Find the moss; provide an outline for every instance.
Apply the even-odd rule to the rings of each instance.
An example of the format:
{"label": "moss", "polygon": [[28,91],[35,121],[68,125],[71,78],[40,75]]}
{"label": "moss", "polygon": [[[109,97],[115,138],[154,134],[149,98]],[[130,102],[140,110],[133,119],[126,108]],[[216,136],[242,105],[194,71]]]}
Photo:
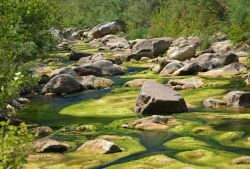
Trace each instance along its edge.
{"label": "moss", "polygon": [[131,137],[127,136],[119,137],[115,137],[109,136],[110,140],[114,142],[120,147],[121,147],[123,151],[119,153],[111,154],[102,154],[86,153],[78,151],[75,151],[64,154],[59,157],[61,158],[56,159],[56,160],[52,158],[52,159],[47,158],[47,160],[42,160],[42,163],[40,160],[39,156],[44,156],[49,155],[51,154],[37,154],[38,158],[31,161],[27,164],[25,168],[30,169],[37,168],[39,167],[48,169],[53,168],[61,168],[63,167],[75,169],[76,168],[88,168],[97,167],[98,165],[106,163],[129,155],[132,154],[145,150],[143,146],[135,139]]}
{"label": "moss", "polygon": [[179,160],[186,161],[193,164],[198,165],[206,166],[211,167],[217,167],[222,163],[226,161],[229,161],[235,157],[235,154],[231,153],[224,154],[227,152],[212,150],[212,151],[204,149],[197,149],[195,150],[189,151],[185,151],[177,154],[177,157]]}
{"label": "moss", "polygon": [[198,149],[209,145],[204,142],[199,141],[194,139],[190,137],[179,137],[181,138],[174,139],[165,143],[164,146],[166,146],[168,148],[178,150],[191,150]]}
{"label": "moss", "polygon": [[110,169],[122,169],[126,168],[133,169],[156,169],[154,168],[161,169],[178,169],[182,168],[184,169],[185,167],[188,168],[188,167],[193,168],[193,167],[198,169],[201,168],[205,169],[207,167],[195,167],[192,165],[183,163],[174,159],[168,157],[168,156],[161,154],[157,155],[155,155],[143,158],[129,162],[108,167]]}

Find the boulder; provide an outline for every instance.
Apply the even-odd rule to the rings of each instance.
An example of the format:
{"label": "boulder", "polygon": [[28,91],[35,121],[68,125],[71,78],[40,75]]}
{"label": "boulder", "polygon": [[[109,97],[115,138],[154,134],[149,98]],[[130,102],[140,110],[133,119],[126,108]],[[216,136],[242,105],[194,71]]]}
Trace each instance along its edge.
{"label": "boulder", "polygon": [[152,58],[160,55],[161,54],[166,53],[164,52],[168,49],[172,42],[172,39],[170,38],[164,37],[166,38],[158,38],[143,40],[139,40],[134,44],[133,45],[131,53],[132,51],[132,53],[126,57],[127,62],[128,61],[132,59],[139,60],[143,57],[145,57]]}
{"label": "boulder", "polygon": [[92,39],[95,39],[104,37],[106,35],[114,33],[117,31],[122,30],[122,25],[120,23],[116,22],[107,22],[109,23],[100,24],[91,29],[88,34],[88,37]]}
{"label": "boulder", "polygon": [[16,99],[16,101],[22,104],[30,103],[31,101],[29,99],[21,97],[20,97]]}
{"label": "boulder", "polygon": [[233,91],[229,93],[224,97],[224,99],[227,104],[227,106],[231,107],[240,108],[250,108],[250,92],[238,91]]}
{"label": "boulder", "polygon": [[80,84],[78,80],[77,80],[72,76],[68,74],[61,74],[59,75],[58,75],[53,78],[44,86],[42,90],[42,94],[50,93],[54,93],[59,95],[62,94],[68,94],[79,91],[82,89],[82,85]]}
{"label": "boulder", "polygon": [[168,50],[173,40],[171,39],[173,38],[169,38],[166,37],[162,38],[157,38],[151,39],[151,40],[153,47],[153,54],[154,56],[158,56],[165,53],[166,51],[167,50]]}
{"label": "boulder", "polygon": [[154,115],[152,116],[140,119],[134,121],[129,123],[128,125],[136,129],[143,130],[164,130],[169,128],[169,126],[168,125],[176,123],[176,119],[171,116],[164,116],[158,115]]}
{"label": "boulder", "polygon": [[79,65],[90,63],[91,63],[101,60],[106,60],[106,58],[103,53],[96,53],[92,55],[87,57],[84,57],[80,59],[79,60],[77,63]]}
{"label": "boulder", "polygon": [[83,76],[79,78],[78,79],[82,85],[84,87],[88,89],[92,89],[101,88],[111,87],[112,86],[114,82],[112,80],[104,78],[98,77],[92,76],[94,75],[90,75],[88,76]]}
{"label": "boulder", "polygon": [[195,56],[196,52],[196,49],[198,45],[199,45],[201,40],[199,38],[195,37],[189,37],[187,38],[179,38],[174,41],[169,49],[167,53],[167,57],[170,59],[176,60],[183,61],[187,59],[189,59]]}
{"label": "boulder", "polygon": [[98,76],[102,76],[102,72],[101,69],[90,66],[83,64],[85,65],[74,68],[74,70],[77,74],[79,76],[86,76],[91,75]]}
{"label": "boulder", "polygon": [[99,70],[101,71],[101,75],[103,76],[107,76],[120,75],[124,73],[124,71],[117,65],[112,63],[112,62],[105,60],[100,60],[98,61],[90,64],[86,64],[80,67],[92,68],[93,69]]}
{"label": "boulder", "polygon": [[250,156],[241,156],[243,157],[239,157],[233,160],[232,163],[234,164],[236,164],[241,165],[239,164],[243,165],[246,164],[250,164]]}
{"label": "boulder", "polygon": [[204,86],[204,83],[202,79],[197,77],[192,77],[194,78],[180,79],[172,79],[168,81],[168,85],[172,86],[175,90],[175,86],[180,86],[182,90],[183,89],[190,89],[199,88]]}
{"label": "boulder", "polygon": [[178,61],[172,61],[172,62],[168,64],[161,70],[160,75],[163,76],[168,76],[170,75],[184,66],[184,65],[182,62]]}
{"label": "boulder", "polygon": [[232,50],[233,46],[233,44],[231,40],[226,40],[222,41],[216,42],[211,45],[211,49],[215,51],[216,53],[225,52]]}
{"label": "boulder", "polygon": [[64,68],[60,68],[55,70],[51,73],[50,74],[50,78],[52,78],[60,74],[69,74],[74,77],[78,77],[77,76],[76,72],[71,68],[69,67],[62,67]]}
{"label": "boulder", "polygon": [[190,45],[189,46],[179,47],[180,46],[172,47],[170,48],[167,53],[168,58],[171,59],[175,60],[184,61],[187,59],[189,59],[195,56],[196,48],[194,46]]}
{"label": "boulder", "polygon": [[125,82],[125,87],[138,88],[143,86],[141,85],[145,84],[143,83],[149,79],[135,79],[130,81],[129,80],[126,84]]}
{"label": "boulder", "polygon": [[228,53],[225,53],[221,54],[215,56],[220,59],[221,59],[223,65],[228,65],[232,63],[239,62],[239,57],[233,53],[231,52],[226,52]]}
{"label": "boulder", "polygon": [[73,61],[77,61],[83,57],[87,57],[93,55],[91,53],[83,52],[79,52],[71,51],[71,52],[68,57],[69,57],[69,60]]}
{"label": "boulder", "polygon": [[206,99],[203,103],[204,106],[208,108],[213,108],[226,106],[226,102],[225,102],[221,100],[211,98],[207,98],[209,99]]}
{"label": "boulder", "polygon": [[141,89],[141,91],[137,99],[136,104],[134,110],[136,113],[143,114],[153,114],[151,115],[158,114],[165,114],[178,113],[185,112],[187,111],[187,107],[185,101],[182,96],[180,96],[177,92],[170,88],[166,86],[160,84],[155,81],[149,80],[144,83]]}
{"label": "boulder", "polygon": [[111,49],[120,48],[129,48],[129,44],[128,42],[125,38],[121,37],[118,37],[110,39],[104,43],[105,45]]}
{"label": "boulder", "polygon": [[67,144],[50,139],[42,139],[38,141],[34,144],[33,150],[38,153],[45,153],[56,152],[60,153],[64,152],[68,150],[70,146]]}
{"label": "boulder", "polygon": [[200,74],[200,75],[205,76],[231,76],[238,75],[244,73],[248,72],[247,71],[247,70],[246,66],[240,63],[236,62],[231,64],[230,64],[221,68],[213,69],[209,71],[201,73]]}
{"label": "boulder", "polygon": [[80,147],[79,147],[77,151],[84,151],[89,153],[104,154],[109,154],[113,153],[122,152],[122,150],[114,143],[113,142],[102,139],[97,139],[89,141],[88,141],[85,143]]}
{"label": "boulder", "polygon": [[201,66],[196,63],[189,63],[185,65],[181,68],[177,70],[173,73],[174,76],[189,75],[195,75],[199,72],[202,71]]}

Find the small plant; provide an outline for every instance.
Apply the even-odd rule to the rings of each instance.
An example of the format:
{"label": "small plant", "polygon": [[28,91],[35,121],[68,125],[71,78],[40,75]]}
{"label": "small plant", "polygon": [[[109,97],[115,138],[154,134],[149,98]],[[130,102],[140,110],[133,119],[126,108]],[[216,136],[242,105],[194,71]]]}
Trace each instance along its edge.
{"label": "small plant", "polygon": [[10,121],[5,122],[0,122],[0,166],[1,166],[5,169],[12,169],[21,168],[21,166],[27,161],[25,160],[29,150],[28,146],[32,139],[33,139],[33,135],[28,132],[27,126],[25,123],[21,123],[19,126],[15,126],[10,124]]}

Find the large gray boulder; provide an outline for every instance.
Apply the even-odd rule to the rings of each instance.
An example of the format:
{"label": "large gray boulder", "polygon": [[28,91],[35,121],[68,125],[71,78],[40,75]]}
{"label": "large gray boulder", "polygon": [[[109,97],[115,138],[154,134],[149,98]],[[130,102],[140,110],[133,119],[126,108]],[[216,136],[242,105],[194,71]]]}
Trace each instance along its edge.
{"label": "large gray boulder", "polygon": [[103,60],[99,60],[99,61],[89,64],[82,65],[81,67],[84,68],[94,69],[99,70],[101,71],[101,75],[103,76],[107,76],[120,75],[124,73],[124,72],[121,68],[121,67],[117,65],[112,63],[111,61]]}
{"label": "large gray boulder", "polygon": [[61,153],[67,151],[70,146],[67,144],[50,139],[42,139],[38,141],[34,144],[33,150],[38,153],[44,153],[57,152]]}
{"label": "large gray boulder", "polygon": [[184,66],[185,65],[181,62],[176,60],[177,61],[173,61],[165,66],[161,71],[160,74],[162,76],[168,76],[170,75]]}
{"label": "large gray boulder", "polygon": [[78,80],[75,79],[72,75],[68,74],[59,74],[53,78],[44,86],[42,90],[42,94],[51,93],[58,94],[56,95],[64,94],[68,94],[79,91],[82,89],[82,85],[80,84]]}
{"label": "large gray boulder", "polygon": [[92,140],[85,143],[80,147],[79,147],[77,151],[83,151],[91,153],[102,154],[107,154],[120,152],[122,151],[115,143],[108,141],[104,139],[94,139],[96,140]]}
{"label": "large gray boulder", "polygon": [[86,57],[84,57],[80,58],[78,62],[76,63],[79,65],[90,63],[91,63],[101,60],[106,60],[107,59],[103,53],[96,53],[90,56]]}
{"label": "large gray boulder", "polygon": [[78,76],[77,75],[76,73],[72,68],[68,67],[63,67],[55,70],[51,73],[50,74],[50,78],[52,78],[60,74],[69,74],[73,76],[74,77]]}
{"label": "large gray boulder", "polygon": [[250,108],[250,92],[238,91],[233,91],[229,93],[224,97],[224,99],[229,107],[244,108]]}
{"label": "large gray boulder", "polygon": [[179,38],[174,41],[171,46],[167,52],[167,57],[170,59],[176,60],[183,61],[187,59],[189,59],[195,56],[197,47],[200,43],[200,39],[196,37],[190,37],[186,38]]}
{"label": "large gray boulder", "polygon": [[161,54],[164,54],[171,44],[173,39],[165,37],[163,38],[157,38],[151,39],[139,40],[134,44],[133,45],[131,53],[132,51],[132,53],[126,57],[126,60],[132,60],[130,59],[139,60],[143,57],[145,57],[152,58],[158,56]]}
{"label": "large gray boulder", "polygon": [[117,22],[107,22],[109,23],[100,24],[91,29],[88,34],[88,37],[92,39],[95,39],[104,37],[106,35],[114,33],[117,31],[122,30],[122,25]]}
{"label": "large gray boulder", "polygon": [[144,83],[141,89],[141,91],[137,99],[134,109],[135,112],[141,114],[151,114],[153,115],[179,113],[187,111],[187,107],[185,101],[182,96],[180,96],[177,92],[170,88],[161,84],[157,83],[156,81],[150,80]]}
{"label": "large gray boulder", "polygon": [[189,63],[185,65],[181,68],[177,70],[172,74],[176,76],[187,75],[195,75],[199,72],[202,71],[202,70],[199,64],[195,63]]}

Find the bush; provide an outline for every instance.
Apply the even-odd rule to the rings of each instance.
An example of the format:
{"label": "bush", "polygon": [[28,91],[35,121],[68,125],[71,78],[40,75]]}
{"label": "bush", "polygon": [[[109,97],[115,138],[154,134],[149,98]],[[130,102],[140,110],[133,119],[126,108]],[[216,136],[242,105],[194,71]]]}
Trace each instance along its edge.
{"label": "bush", "polygon": [[19,126],[15,126],[11,125],[10,124],[9,120],[8,122],[0,122],[0,164],[3,168],[4,169],[14,169],[21,168],[24,163],[26,162],[26,158],[29,150],[29,144],[33,138],[33,137],[29,132],[25,123],[21,123]]}

